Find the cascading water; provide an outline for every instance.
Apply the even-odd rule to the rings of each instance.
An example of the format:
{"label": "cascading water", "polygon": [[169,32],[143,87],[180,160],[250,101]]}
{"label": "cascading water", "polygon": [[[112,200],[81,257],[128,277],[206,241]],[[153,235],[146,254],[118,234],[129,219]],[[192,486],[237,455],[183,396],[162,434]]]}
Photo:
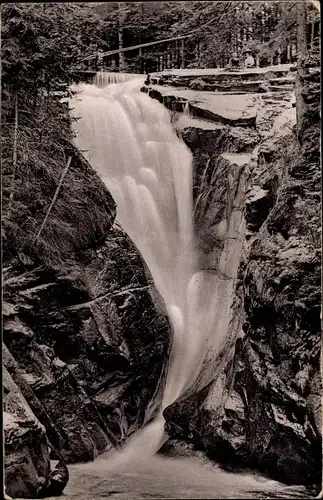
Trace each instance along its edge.
{"label": "cascading water", "polygon": [[200,377],[203,365],[207,357],[215,359],[223,347],[227,333],[235,279],[241,250],[241,239],[237,238],[243,227],[243,220],[234,213],[223,228],[234,243],[224,247],[218,266],[218,272],[198,269],[198,257],[195,244],[192,217],[193,212],[192,189],[192,154],[172,128],[169,112],[159,103],[140,91],[144,77],[133,79],[122,76],[117,84],[115,78],[108,74],[100,73],[94,85],[79,85],[80,94],[70,102],[74,115],[80,117],[75,126],[77,134],[76,143],[105,183],[117,203],[117,219],[139,250],[150,270],[157,288],[164,299],[173,329],[174,338],[161,408],[157,418],[132,438],[132,449],[140,446],[145,453],[155,453],[163,442],[164,429],[163,410],[196,384]]}
{"label": "cascading water", "polygon": [[115,84],[119,84],[131,81],[132,80],[139,80],[137,79],[144,76],[132,73],[117,73],[111,72],[99,71],[95,77],[95,85],[101,88],[107,85]]}
{"label": "cascading water", "polygon": [[66,492],[66,498],[83,499],[85,493],[102,499],[111,492],[121,498],[165,497],[182,498],[304,498],[304,488],[296,488],[249,474],[234,474],[223,471],[216,466],[201,465],[196,459],[152,457],[164,441],[164,428],[163,409],[189,390],[198,390],[214,377],[215,362],[228,338],[230,311],[241,252],[244,224],[239,202],[243,193],[237,193],[232,209],[217,227],[217,236],[223,237],[224,245],[212,269],[199,270],[192,220],[192,154],[173,131],[168,113],[162,105],[139,91],[144,79],[120,78],[117,84],[115,76],[101,74],[96,85],[80,85],[79,90],[83,93],[71,102],[74,115],[82,117],[76,124],[77,144],[100,175],[117,202],[117,219],[137,246],[150,269],[156,285],[164,299],[173,328],[174,338],[162,404],[159,414],[153,421],[131,437],[126,448],[121,452],[109,453],[90,463],[74,466],[72,477]]}

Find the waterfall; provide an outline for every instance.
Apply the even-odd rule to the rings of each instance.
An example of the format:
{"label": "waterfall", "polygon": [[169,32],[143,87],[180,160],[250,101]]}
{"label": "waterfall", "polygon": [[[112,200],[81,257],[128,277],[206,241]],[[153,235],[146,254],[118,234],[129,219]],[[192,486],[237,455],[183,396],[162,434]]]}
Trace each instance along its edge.
{"label": "waterfall", "polygon": [[189,103],[189,102],[188,100],[185,104],[183,112],[183,116],[188,117],[190,116]]}
{"label": "waterfall", "polygon": [[139,77],[144,77],[144,75],[140,75],[132,73],[119,73],[113,72],[99,71],[96,75],[94,81],[96,86],[102,88],[112,84],[118,84],[128,82],[132,80],[137,80],[137,83]]}
{"label": "waterfall", "polygon": [[132,450],[142,447],[146,454],[156,452],[165,438],[162,411],[190,389],[196,388],[204,368],[211,377],[213,368],[212,360],[216,359],[224,345],[227,334],[235,281],[242,241],[237,238],[243,224],[242,219],[234,211],[220,230],[229,236],[219,260],[217,270],[198,270],[198,257],[196,249],[192,217],[193,211],[192,188],[192,154],[172,128],[169,113],[164,106],[140,91],[144,77],[130,79],[120,75],[120,80],[99,74],[94,85],[84,84],[78,86],[79,94],[70,103],[74,115],[81,118],[75,122],[77,147],[83,151],[89,162],[101,177],[117,203],[117,220],[135,244],[149,268],[157,288],[164,299],[173,330],[173,343],[161,408],[157,418],[132,438]]}

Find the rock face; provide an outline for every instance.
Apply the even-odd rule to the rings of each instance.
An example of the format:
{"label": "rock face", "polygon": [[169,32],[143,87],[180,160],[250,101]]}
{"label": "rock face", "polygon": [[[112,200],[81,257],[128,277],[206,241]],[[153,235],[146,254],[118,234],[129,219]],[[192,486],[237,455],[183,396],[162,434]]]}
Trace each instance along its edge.
{"label": "rock face", "polygon": [[37,497],[46,486],[50,470],[49,452],[45,428],[34,415],[19,388],[15,383],[6,368],[3,368],[3,394],[4,398],[3,409],[3,422],[6,451],[4,460],[6,492],[10,497],[16,497],[33,498]]}
{"label": "rock face", "polygon": [[56,496],[60,496],[68,482],[69,478],[69,474],[68,469],[64,463],[60,461],[55,467],[49,476],[49,480],[48,484],[44,493],[44,497]]}
{"label": "rock face", "polygon": [[[17,452],[14,447],[11,427],[19,429],[14,410],[7,403],[8,429],[6,436],[6,482],[8,495],[29,497],[34,495],[43,477],[46,483],[50,475],[48,443],[51,449],[51,458],[59,459],[66,463],[93,460],[99,453],[112,446],[119,447],[128,436],[152,416],[157,406],[170,344],[170,329],[161,301],[138,252],[129,238],[114,224],[115,210],[109,193],[101,186],[100,196],[111,206],[110,219],[102,225],[100,238],[83,242],[82,249],[62,267],[51,267],[29,257],[11,255],[4,269],[3,308],[3,362],[12,383],[21,391],[25,406],[38,424],[24,428],[17,435]],[[20,482],[16,479],[19,457],[25,453],[30,458]],[[88,164],[80,160],[84,177],[90,170]],[[29,439],[29,452],[24,448],[26,439]]]}
{"label": "rock face", "polygon": [[[318,156],[306,148],[299,143],[294,133],[295,111],[290,94],[283,92],[274,96],[261,96],[253,128],[246,123],[240,128],[233,122],[226,126],[206,113],[201,121],[195,117],[174,119],[175,126],[194,154],[194,187],[196,234],[201,257],[201,267],[211,262],[218,268],[217,257],[224,243],[217,235],[218,228],[236,203],[233,193],[239,193],[243,198],[246,226],[244,244],[236,286],[236,298],[231,309],[231,318],[227,345],[221,360],[214,360],[213,381],[206,381],[203,391],[182,398],[164,411],[171,440],[184,440],[227,467],[257,469],[273,478],[290,483],[319,484],[321,475],[321,425],[320,404],[321,384],[319,356],[320,350],[320,197],[319,192],[320,174]],[[241,181],[241,164],[247,178],[247,188],[244,196]],[[318,123],[309,123],[315,136]],[[179,109],[173,102],[172,109]]]}
{"label": "rock face", "polygon": [[168,70],[164,73],[158,74],[158,76],[152,75],[150,79],[152,84],[162,85],[200,90],[219,92],[228,92],[231,94],[240,94],[254,92],[280,92],[283,87],[289,90],[293,89],[294,76],[290,69],[291,65],[287,65],[274,66],[266,68],[257,68],[241,69],[234,71],[219,69],[187,69],[179,72],[176,69]]}
{"label": "rock face", "polygon": [[169,332],[167,319],[155,308],[150,292],[152,285],[148,283],[140,257],[130,241],[120,230],[114,229],[102,248],[96,251],[90,250],[82,256],[82,268],[73,267],[69,276],[46,272],[39,267],[6,279],[4,294],[5,306],[4,341],[10,353],[4,359],[7,368],[24,393],[31,407],[46,428],[53,451],[58,451],[67,462],[91,460],[111,443],[117,444],[144,422],[146,410],[159,384],[168,347]]}
{"label": "rock face", "polygon": [[[316,389],[311,388],[310,379],[319,379],[320,330],[320,222],[318,217],[320,200],[317,191],[320,175],[318,164],[309,164],[304,158],[295,138],[288,135],[284,138],[264,143],[258,150],[257,166],[252,173],[253,189],[259,189],[262,193],[257,200],[247,198],[248,262],[245,267],[244,286],[245,319],[244,330],[246,338],[233,363],[241,367],[235,378],[233,390],[236,395],[244,395],[245,429],[248,444],[246,456],[250,456],[262,469],[280,479],[306,483],[320,481],[320,433],[321,425],[318,412],[312,408],[320,405]],[[265,199],[266,203],[259,204],[259,199]],[[237,411],[237,419],[241,421],[241,416]],[[248,214],[252,214],[250,226]]]}

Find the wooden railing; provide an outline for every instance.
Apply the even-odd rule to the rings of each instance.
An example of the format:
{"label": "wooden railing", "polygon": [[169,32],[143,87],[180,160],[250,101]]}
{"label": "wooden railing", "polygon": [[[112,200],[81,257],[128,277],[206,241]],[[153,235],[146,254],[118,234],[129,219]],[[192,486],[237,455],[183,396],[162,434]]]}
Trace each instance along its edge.
{"label": "wooden railing", "polygon": [[[192,35],[185,35],[156,41],[103,52],[98,52],[81,60],[80,63],[87,68],[88,71],[95,70],[109,66],[110,61],[113,70],[113,58],[121,53],[132,52],[139,62],[136,69],[138,73],[157,71],[162,71],[169,68],[185,68],[185,40]],[[161,50],[155,51],[153,55],[147,53],[147,49],[150,49],[159,45]],[[115,69],[119,69],[117,63],[115,63]]]}

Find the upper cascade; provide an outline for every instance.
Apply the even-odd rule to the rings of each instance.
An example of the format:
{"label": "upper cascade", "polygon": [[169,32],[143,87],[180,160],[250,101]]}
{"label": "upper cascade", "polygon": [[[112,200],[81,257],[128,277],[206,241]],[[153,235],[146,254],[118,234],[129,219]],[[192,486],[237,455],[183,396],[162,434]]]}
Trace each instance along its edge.
{"label": "upper cascade", "polygon": [[102,88],[112,84],[120,84],[134,80],[137,80],[138,78],[143,79],[146,77],[143,75],[132,73],[109,72],[105,71],[99,71],[95,76],[93,82],[97,87]]}

